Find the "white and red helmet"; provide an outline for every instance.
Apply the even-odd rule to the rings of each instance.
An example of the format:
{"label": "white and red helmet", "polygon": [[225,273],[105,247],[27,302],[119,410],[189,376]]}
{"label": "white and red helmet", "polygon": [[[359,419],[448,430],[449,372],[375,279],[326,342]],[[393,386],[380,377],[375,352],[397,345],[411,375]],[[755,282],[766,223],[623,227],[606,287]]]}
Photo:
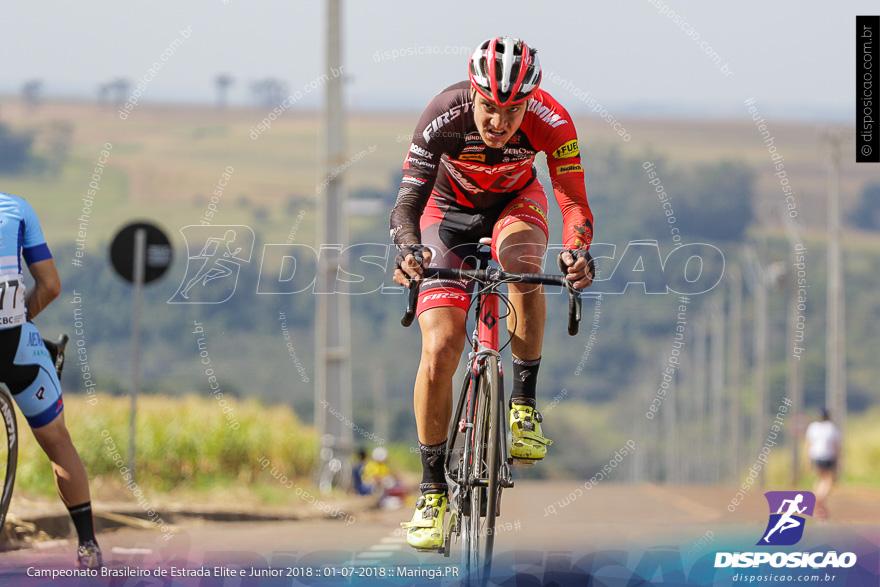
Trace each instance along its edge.
{"label": "white and red helmet", "polygon": [[542,75],[536,49],[528,47],[522,40],[508,37],[496,37],[483,42],[474,52],[469,63],[469,76],[472,86],[485,98],[503,107],[513,105],[527,100],[539,87]]}

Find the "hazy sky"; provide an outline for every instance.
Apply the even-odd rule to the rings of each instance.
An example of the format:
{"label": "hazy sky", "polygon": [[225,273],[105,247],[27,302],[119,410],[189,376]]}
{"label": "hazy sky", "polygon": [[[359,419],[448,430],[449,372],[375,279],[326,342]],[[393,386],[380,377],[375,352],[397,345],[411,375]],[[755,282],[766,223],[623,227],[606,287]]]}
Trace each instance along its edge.
{"label": "hazy sky", "polygon": [[[441,88],[466,77],[466,57],[479,42],[493,35],[519,36],[538,49],[543,68],[566,79],[614,113],[657,113],[742,115],[742,100],[751,96],[761,103],[763,112],[800,118],[832,117],[848,121],[854,119],[855,15],[880,13],[877,0],[838,3],[810,0],[724,2],[639,0],[612,2],[529,2],[479,3],[471,0],[430,3],[381,0],[346,0],[343,5],[344,54],[347,100],[354,108],[420,110]],[[249,83],[269,75],[284,80],[292,94],[324,72],[325,2],[218,0],[84,1],[50,0],[38,2],[8,2],[3,9],[3,41],[0,45],[0,94],[16,94],[26,79],[42,78],[47,95],[94,97],[98,84],[120,76],[137,81],[184,30],[191,26],[192,35],[173,52],[143,92],[143,102],[181,101],[210,103],[216,98],[212,78],[225,71],[237,79],[229,94],[232,103],[249,104]],[[545,87],[574,113],[588,107],[570,91],[545,80]],[[382,60],[383,52],[408,50],[429,53]],[[315,106],[321,92],[307,95],[299,104]],[[708,46],[722,58],[717,66],[704,51]],[[681,17],[680,24],[660,7]],[[731,75],[718,71],[726,63]]]}

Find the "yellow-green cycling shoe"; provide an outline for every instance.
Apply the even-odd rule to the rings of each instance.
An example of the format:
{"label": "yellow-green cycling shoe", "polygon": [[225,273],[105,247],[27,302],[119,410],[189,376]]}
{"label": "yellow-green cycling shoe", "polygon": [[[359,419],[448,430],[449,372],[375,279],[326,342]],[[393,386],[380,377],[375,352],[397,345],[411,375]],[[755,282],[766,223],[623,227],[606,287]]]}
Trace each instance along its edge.
{"label": "yellow-green cycling shoe", "polygon": [[444,521],[448,503],[446,491],[441,493],[426,493],[419,498],[416,503],[416,510],[411,522],[402,522],[400,527],[407,528],[407,541],[409,545],[420,551],[436,552],[442,550],[444,539]]}
{"label": "yellow-green cycling shoe", "polygon": [[524,464],[533,464],[546,456],[548,447],[552,445],[552,441],[544,437],[541,430],[542,416],[535,408],[526,404],[515,403],[511,402],[511,407],[509,420],[512,441],[510,451],[510,456]]}

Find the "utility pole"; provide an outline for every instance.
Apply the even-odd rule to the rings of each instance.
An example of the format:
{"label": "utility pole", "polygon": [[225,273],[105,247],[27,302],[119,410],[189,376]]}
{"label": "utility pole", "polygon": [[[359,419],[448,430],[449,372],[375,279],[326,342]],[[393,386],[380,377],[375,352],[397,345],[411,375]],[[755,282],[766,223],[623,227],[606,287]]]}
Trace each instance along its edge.
{"label": "utility pole", "polygon": [[[839,172],[841,136],[835,128],[822,134],[827,148],[827,166],[828,268],[827,300],[826,379],[826,405],[842,433],[846,419],[845,327],[843,274],[843,263],[840,246]],[[842,473],[842,458],[838,458],[838,472]]]}
{"label": "utility pole", "polygon": [[712,446],[713,462],[711,476],[711,482],[716,484],[720,481],[721,473],[723,425],[722,414],[723,410],[724,372],[724,345],[725,331],[723,290],[717,290],[722,297],[720,305],[713,299],[711,310],[711,368],[710,385],[712,400],[711,404],[712,440]]}
{"label": "utility pole", "polygon": [[[755,404],[754,429],[752,433],[756,455],[760,450],[766,430],[767,383],[766,378],[767,328],[767,287],[764,281],[764,271],[760,275],[760,281],[755,293],[755,310],[754,339],[755,367],[754,378]],[[765,479],[765,472],[763,466],[758,476],[758,486],[763,487]]]}
{"label": "utility pole", "polygon": [[[762,266],[756,250],[752,248],[748,253],[748,283],[755,296],[754,353],[755,375],[753,381],[755,400],[755,413],[751,433],[755,449],[754,455],[760,453],[767,432],[767,291],[771,285],[777,284],[780,277],[785,270],[785,266],[781,263],[772,263],[766,267]],[[758,487],[764,487],[765,467],[758,472]]]}
{"label": "utility pole", "polygon": [[707,329],[706,325],[707,319],[705,311],[701,310],[694,325],[695,338],[694,349],[695,369],[694,388],[694,406],[696,413],[692,423],[696,430],[694,442],[692,447],[697,455],[696,481],[702,484],[707,482],[705,451],[705,433],[707,394],[708,390],[707,381]]}
{"label": "utility pole", "polygon": [[[754,294],[754,329],[753,333],[754,363],[754,370],[753,385],[755,402],[753,424],[751,435],[754,443],[755,455],[760,451],[764,438],[767,433],[766,419],[767,391],[766,366],[767,362],[768,314],[767,301],[769,284],[776,280],[781,270],[778,265],[774,264],[766,268],[762,266],[756,250],[752,249],[749,253],[749,282]],[[765,471],[763,467],[758,475],[758,486],[763,488],[765,477]]]}
{"label": "utility pole", "polygon": [[680,483],[685,484],[690,484],[694,482],[694,450],[687,450],[693,446],[694,401],[696,390],[696,361],[695,357],[696,335],[695,324],[697,318],[694,314],[690,321],[689,327],[686,333],[687,341],[685,349],[686,359],[682,369],[682,377],[678,389],[683,401],[676,403],[680,422],[679,438],[681,439],[682,452],[680,456],[681,462],[681,472]]}
{"label": "utility pole", "polygon": [[[344,162],[344,119],[341,76],[330,76],[327,82],[323,115],[323,137],[324,159],[318,184],[326,183],[326,187],[317,197],[319,217],[318,228],[318,289],[316,304],[316,365],[315,388],[315,425],[321,437],[330,440],[335,458],[341,460],[341,483],[347,485],[350,466],[348,456],[353,444],[352,428],[344,425],[340,418],[327,418],[330,407],[352,422],[350,336],[350,309],[346,282],[337,279],[342,261],[342,252],[348,240],[346,198],[342,181],[343,174],[337,171]],[[341,0],[327,0],[326,59],[325,71],[339,71],[341,67]]]}
{"label": "utility pole", "polygon": [[786,371],[787,395],[792,401],[792,413],[794,417],[789,422],[789,428],[791,432],[791,480],[792,486],[796,486],[799,480],[800,431],[798,430],[796,417],[803,413],[803,390],[801,374],[801,355],[795,355],[794,347],[803,342],[803,327],[798,337],[798,318],[799,314],[797,257],[799,252],[798,247],[803,252],[802,243],[796,222],[784,209],[781,214],[789,242],[790,250],[790,266],[787,272],[789,301],[788,308]]}
{"label": "utility pole", "polygon": [[[678,384],[680,368],[674,373],[661,408],[662,412],[661,419],[663,430],[663,436],[665,480],[667,484],[680,483],[678,460],[680,452],[677,440],[677,432],[676,411],[678,403],[676,396],[680,388]],[[666,364],[665,355],[660,357],[661,374],[665,368]]]}
{"label": "utility pole", "polygon": [[731,424],[730,433],[732,454],[731,459],[732,466],[731,477],[734,480],[738,479],[741,458],[740,453],[742,438],[741,434],[742,426],[740,420],[741,416],[742,392],[741,382],[742,360],[742,276],[738,268],[733,268],[729,274],[729,279],[728,283],[730,291],[729,322],[730,340],[729,363],[728,374],[731,399],[729,411]]}

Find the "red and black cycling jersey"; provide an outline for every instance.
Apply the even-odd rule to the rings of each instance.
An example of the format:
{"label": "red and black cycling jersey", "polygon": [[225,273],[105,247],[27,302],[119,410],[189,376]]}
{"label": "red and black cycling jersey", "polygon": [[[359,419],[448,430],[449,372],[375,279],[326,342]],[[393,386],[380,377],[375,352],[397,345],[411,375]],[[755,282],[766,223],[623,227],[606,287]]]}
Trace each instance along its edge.
{"label": "red and black cycling jersey", "polygon": [[508,201],[538,179],[533,160],[538,152],[546,153],[553,189],[563,215],[563,244],[567,249],[588,248],[592,239],[592,215],[587,199],[576,132],[571,117],[563,107],[547,93],[539,89],[523,105],[527,110],[519,129],[502,148],[490,148],[483,142],[474,120],[470,81],[463,81],[444,90],[431,101],[420,119],[403,166],[403,175],[395,206],[391,215],[391,236],[397,247],[421,243],[419,220],[432,194],[441,209],[472,210],[478,212]]}

